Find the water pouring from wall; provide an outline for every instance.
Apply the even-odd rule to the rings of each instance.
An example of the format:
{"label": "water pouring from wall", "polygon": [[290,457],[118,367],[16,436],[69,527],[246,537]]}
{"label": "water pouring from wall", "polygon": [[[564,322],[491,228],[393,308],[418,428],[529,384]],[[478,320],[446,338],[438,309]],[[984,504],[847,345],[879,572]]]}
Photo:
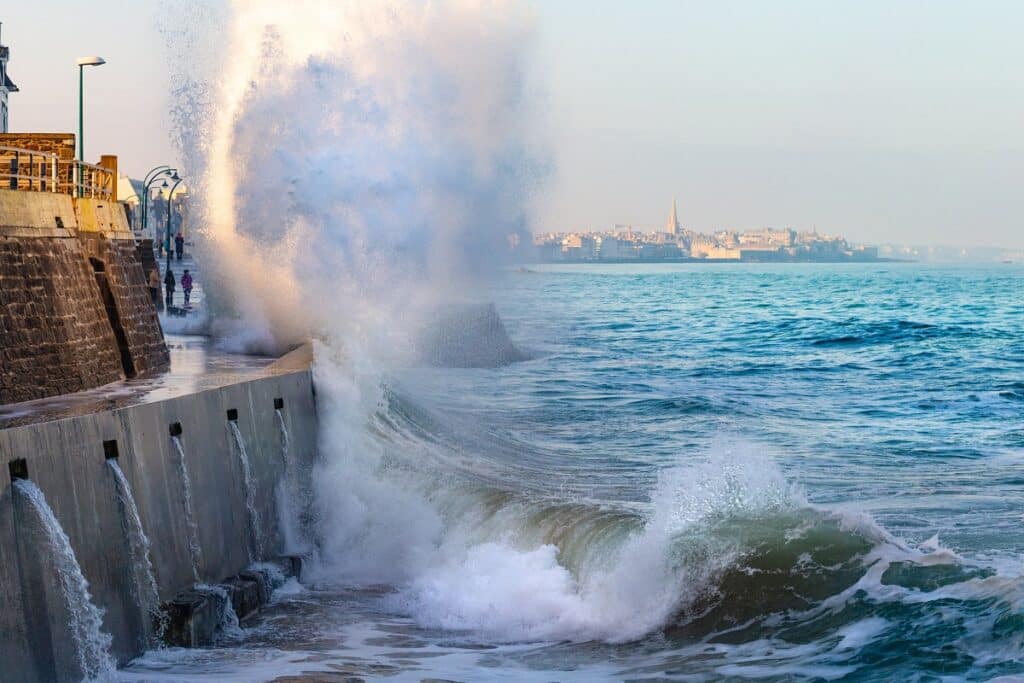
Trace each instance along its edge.
{"label": "water pouring from wall", "polygon": [[198,527],[195,516],[192,499],[192,488],[183,446],[179,436],[173,435],[171,439],[176,455],[176,463],[183,488],[183,503],[188,533],[188,545],[190,554],[193,578],[197,583],[201,580],[199,570],[202,559],[202,552],[198,534]]}
{"label": "water pouring from wall", "polygon": [[275,408],[275,415],[279,430],[280,448],[282,460],[287,471],[289,467],[290,437],[282,410],[279,408]]}
{"label": "water pouring from wall", "polygon": [[166,629],[167,621],[166,615],[160,608],[159,590],[150,555],[150,541],[143,528],[137,505],[129,483],[116,459],[107,459],[107,464],[113,473],[128,542],[135,590],[145,623],[153,623],[155,640],[159,641]]}
{"label": "water pouring from wall", "polygon": [[250,548],[250,561],[260,561],[263,557],[263,540],[261,520],[256,504],[257,489],[244,438],[235,420],[229,420],[229,426],[233,435],[236,449],[242,470],[246,492],[246,504],[251,541]]}
{"label": "water pouring from wall", "polygon": [[281,408],[275,408],[275,415],[278,425],[280,450],[284,473],[276,488],[276,496],[279,524],[281,531],[284,555],[304,554],[307,545],[304,541],[299,513],[301,499],[297,467],[291,456],[291,441],[284,415]]}
{"label": "water pouring from wall", "polygon": [[52,568],[64,599],[69,621],[68,628],[75,651],[76,660],[85,681],[105,680],[117,668],[110,654],[111,638],[102,628],[102,611],[93,604],[88,585],[69,540],[38,486],[28,479],[16,479],[12,485],[14,490],[23,497],[33,510],[41,526],[49,553],[47,560],[52,564]]}

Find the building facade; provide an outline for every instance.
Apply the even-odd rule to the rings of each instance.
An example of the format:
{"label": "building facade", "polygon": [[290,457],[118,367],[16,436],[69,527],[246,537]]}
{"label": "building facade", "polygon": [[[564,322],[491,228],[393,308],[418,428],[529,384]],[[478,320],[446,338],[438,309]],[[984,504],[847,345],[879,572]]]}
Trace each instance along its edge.
{"label": "building facade", "polygon": [[0,133],[7,133],[9,129],[9,101],[8,97],[9,93],[18,91],[17,86],[11,81],[7,72],[7,66],[9,59],[9,48],[2,44],[2,23],[0,23]]}

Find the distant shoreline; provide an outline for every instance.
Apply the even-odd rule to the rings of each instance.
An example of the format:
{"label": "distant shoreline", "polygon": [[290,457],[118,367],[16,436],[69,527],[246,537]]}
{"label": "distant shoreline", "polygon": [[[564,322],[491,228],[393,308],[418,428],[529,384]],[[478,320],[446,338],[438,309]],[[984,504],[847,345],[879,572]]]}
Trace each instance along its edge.
{"label": "distant shoreline", "polygon": [[793,264],[798,263],[843,264],[894,263],[916,263],[918,260],[886,257],[881,257],[869,259],[846,259],[838,258],[802,259],[798,258],[776,259],[733,259],[680,257],[678,258],[649,258],[565,260],[537,260],[525,261],[523,265],[568,265],[573,264],[588,265],[657,264]]}

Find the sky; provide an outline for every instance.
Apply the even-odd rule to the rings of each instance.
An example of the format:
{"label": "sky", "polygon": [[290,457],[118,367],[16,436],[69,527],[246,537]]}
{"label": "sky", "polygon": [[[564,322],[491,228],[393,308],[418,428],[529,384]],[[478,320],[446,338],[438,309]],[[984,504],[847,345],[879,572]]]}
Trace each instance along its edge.
{"label": "sky", "polygon": [[[674,197],[683,226],[703,231],[725,228],[790,227],[844,235],[855,241],[1024,247],[1024,81],[1018,72],[1024,60],[1024,4],[1013,0],[831,0],[705,0],[527,0],[536,17],[537,35],[527,51],[553,170],[536,204],[534,231],[600,229],[623,223],[649,229],[663,226]],[[45,5],[19,1],[0,8],[4,43],[12,48],[9,72],[22,91],[12,96],[11,130],[74,131],[77,127],[77,55],[101,54],[109,64],[86,72],[86,157],[118,153],[122,171],[137,176],[157,164],[175,161],[169,133],[169,72],[188,66],[188,56],[168,47],[161,16],[173,7],[151,2],[46,0]]]}

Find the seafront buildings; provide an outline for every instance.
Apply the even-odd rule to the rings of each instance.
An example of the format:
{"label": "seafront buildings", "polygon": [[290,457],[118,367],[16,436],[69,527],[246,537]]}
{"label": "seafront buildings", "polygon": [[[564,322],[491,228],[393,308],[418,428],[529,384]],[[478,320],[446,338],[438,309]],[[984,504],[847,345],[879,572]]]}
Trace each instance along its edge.
{"label": "seafront buildings", "polygon": [[663,232],[646,232],[618,226],[612,230],[538,234],[534,236],[535,257],[541,262],[569,262],[592,261],[620,262],[637,261],[752,261],[756,262],[815,261],[831,262],[879,260],[877,247],[851,244],[844,237],[819,234],[816,230],[808,231],[768,228],[750,231],[722,230],[709,235],[680,227],[675,199]]}

